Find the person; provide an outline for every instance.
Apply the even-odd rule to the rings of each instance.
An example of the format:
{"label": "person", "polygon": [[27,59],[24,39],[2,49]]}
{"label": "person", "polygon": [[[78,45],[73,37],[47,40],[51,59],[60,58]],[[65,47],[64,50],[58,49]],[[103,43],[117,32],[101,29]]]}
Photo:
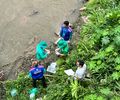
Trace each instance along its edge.
{"label": "person", "polygon": [[42,84],[44,88],[47,87],[45,80],[44,74],[46,71],[44,67],[45,66],[39,65],[37,61],[34,61],[32,65],[32,67],[29,72],[29,76],[32,77],[33,81],[33,87],[36,88],[37,87],[36,84],[37,79],[38,80],[42,80]]}
{"label": "person", "polygon": [[78,60],[76,63],[76,64],[78,67],[75,73],[75,77],[78,79],[83,79],[85,77],[86,71],[86,65],[83,60]]}
{"label": "person", "polygon": [[42,41],[38,43],[36,47],[36,58],[38,61],[45,60],[43,59],[47,58],[48,54],[50,54],[50,51],[46,49],[47,47],[47,43],[44,41]]}
{"label": "person", "polygon": [[60,38],[55,42],[56,45],[61,38],[65,40],[66,41],[70,42],[70,41],[72,37],[72,29],[70,23],[69,25],[69,21],[64,21],[64,22],[61,28],[59,35]]}
{"label": "person", "polygon": [[68,41],[67,43],[66,41],[62,39],[60,40],[59,40],[57,44],[58,48],[55,50],[56,55],[61,56],[63,56],[68,55],[69,51]]}

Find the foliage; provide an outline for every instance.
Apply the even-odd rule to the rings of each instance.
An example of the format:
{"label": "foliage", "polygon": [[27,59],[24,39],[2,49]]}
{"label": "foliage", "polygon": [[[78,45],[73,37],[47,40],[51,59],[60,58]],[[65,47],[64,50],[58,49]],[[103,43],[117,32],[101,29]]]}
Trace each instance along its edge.
{"label": "foliage", "polygon": [[[30,92],[33,87],[32,86],[32,79],[29,77],[27,77],[29,76],[24,73],[22,73],[18,76],[17,80],[12,81],[8,80],[10,81],[6,81],[6,94],[7,100],[14,100],[12,99],[19,100],[29,100],[29,98]],[[17,96],[12,97],[10,93],[13,88],[14,90],[14,88],[18,91]],[[38,96],[41,92],[42,94],[43,88],[43,87],[39,86],[39,91],[37,95],[35,96]],[[42,83],[37,83],[40,84]]]}

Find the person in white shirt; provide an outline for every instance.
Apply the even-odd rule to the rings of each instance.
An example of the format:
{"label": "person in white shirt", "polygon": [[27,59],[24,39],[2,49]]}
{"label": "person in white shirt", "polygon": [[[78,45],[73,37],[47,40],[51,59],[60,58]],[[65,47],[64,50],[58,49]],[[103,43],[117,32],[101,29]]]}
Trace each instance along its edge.
{"label": "person in white shirt", "polygon": [[84,61],[80,60],[76,62],[76,64],[78,67],[75,73],[75,77],[78,79],[83,79],[85,77],[86,69],[86,63],[85,65]]}

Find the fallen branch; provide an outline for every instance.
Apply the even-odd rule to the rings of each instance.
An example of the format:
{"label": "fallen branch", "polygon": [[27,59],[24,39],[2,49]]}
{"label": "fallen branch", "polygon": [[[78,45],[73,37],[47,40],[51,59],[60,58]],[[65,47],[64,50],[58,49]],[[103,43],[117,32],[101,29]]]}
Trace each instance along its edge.
{"label": "fallen branch", "polygon": [[56,76],[46,74],[43,76],[50,77],[58,77]]}

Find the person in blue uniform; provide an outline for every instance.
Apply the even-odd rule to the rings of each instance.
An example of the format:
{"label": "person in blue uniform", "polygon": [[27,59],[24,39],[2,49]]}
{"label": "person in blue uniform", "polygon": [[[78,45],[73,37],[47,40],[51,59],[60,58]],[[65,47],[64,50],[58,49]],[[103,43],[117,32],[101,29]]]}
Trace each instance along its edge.
{"label": "person in blue uniform", "polygon": [[72,29],[69,24],[69,21],[64,21],[63,25],[62,26],[59,34],[58,34],[60,38],[55,42],[56,45],[59,41],[60,40],[62,39],[68,42],[70,42],[70,41],[72,37],[72,32],[73,34]]}
{"label": "person in blue uniform", "polygon": [[34,61],[33,64],[32,68],[30,69],[29,74],[31,76],[33,80],[33,87],[36,88],[37,86],[36,87],[36,82],[37,80],[41,80],[42,82],[43,87],[47,87],[45,80],[44,74],[46,71],[44,67],[45,66],[39,65],[37,61]]}

